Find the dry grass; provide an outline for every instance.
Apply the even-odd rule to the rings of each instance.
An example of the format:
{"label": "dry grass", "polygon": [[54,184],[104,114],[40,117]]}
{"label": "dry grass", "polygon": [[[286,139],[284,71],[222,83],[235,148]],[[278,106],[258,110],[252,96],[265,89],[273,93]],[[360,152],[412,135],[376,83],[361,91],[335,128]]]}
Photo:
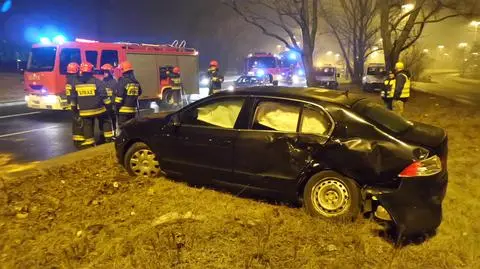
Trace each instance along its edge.
{"label": "dry grass", "polygon": [[[432,99],[425,95],[418,95],[408,106],[408,117],[430,122],[448,129],[450,137],[450,185],[444,205],[444,220],[436,236],[421,244],[395,249],[392,244],[377,234],[378,224],[368,220],[361,220],[352,224],[336,224],[309,217],[300,209],[247,199],[207,189],[192,187],[165,179],[147,180],[130,178],[115,164],[112,153],[108,152],[99,158],[82,161],[77,167],[61,167],[29,177],[0,181],[0,268],[388,268],[480,268],[480,200],[479,165],[478,156],[480,143],[477,132],[480,124],[478,112],[438,98]],[[187,216],[154,226],[155,219],[172,211]]]}

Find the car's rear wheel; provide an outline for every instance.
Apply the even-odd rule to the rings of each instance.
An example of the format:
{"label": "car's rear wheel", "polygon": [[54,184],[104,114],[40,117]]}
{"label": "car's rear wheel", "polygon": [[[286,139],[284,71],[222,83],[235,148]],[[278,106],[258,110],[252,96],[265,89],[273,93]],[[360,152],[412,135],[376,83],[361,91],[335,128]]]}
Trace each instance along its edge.
{"label": "car's rear wheel", "polygon": [[156,177],[161,174],[161,169],[158,161],[156,156],[146,144],[141,142],[137,142],[132,145],[127,151],[125,155],[124,161],[124,165],[129,174],[133,176]]}
{"label": "car's rear wheel", "polygon": [[343,220],[352,220],[359,216],[361,204],[360,192],[356,182],[337,173],[332,171],[323,171],[312,176],[307,183],[304,189],[303,196],[304,206],[307,212],[312,215],[328,219]]}

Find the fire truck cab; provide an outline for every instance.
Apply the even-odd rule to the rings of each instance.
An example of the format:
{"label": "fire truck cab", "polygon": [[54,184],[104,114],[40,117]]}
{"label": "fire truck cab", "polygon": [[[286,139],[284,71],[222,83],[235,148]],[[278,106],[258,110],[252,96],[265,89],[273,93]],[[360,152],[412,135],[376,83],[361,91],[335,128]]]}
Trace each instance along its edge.
{"label": "fire truck cab", "polygon": [[245,74],[248,75],[260,77],[267,77],[271,83],[277,82],[282,79],[282,71],[280,63],[280,59],[276,56],[270,53],[253,53],[248,55],[248,56],[245,60]]}
{"label": "fire truck cab", "polygon": [[[157,101],[163,97],[160,79],[160,68],[167,65],[178,66],[182,69],[182,78],[185,95],[199,94],[199,74],[198,53],[195,49],[165,45],[122,43],[105,43],[77,38],[74,42],[66,42],[62,44],[36,44],[32,47],[24,77],[25,99],[28,107],[36,109],[59,110],[68,109],[65,93],[66,75],[67,65],[72,62],[91,62],[97,71],[104,64],[108,63],[116,67],[123,61],[128,60],[133,64],[135,75],[141,84],[143,93],[140,99],[145,100]],[[118,79],[120,73],[117,68],[114,75]]]}

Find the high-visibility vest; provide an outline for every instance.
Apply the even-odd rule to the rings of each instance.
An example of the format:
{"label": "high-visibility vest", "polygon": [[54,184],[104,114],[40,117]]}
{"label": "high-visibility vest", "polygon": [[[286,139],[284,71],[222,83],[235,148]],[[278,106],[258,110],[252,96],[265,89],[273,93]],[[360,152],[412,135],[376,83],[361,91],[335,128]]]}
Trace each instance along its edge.
{"label": "high-visibility vest", "polygon": [[389,98],[393,98],[394,96],[395,89],[396,85],[396,83],[395,79],[388,79],[384,82],[386,90],[384,91],[382,91],[382,97]]}
{"label": "high-visibility vest", "polygon": [[409,76],[402,72],[398,74],[401,75],[405,77],[405,83],[403,88],[401,94],[400,98],[409,98],[410,96],[411,82]]}

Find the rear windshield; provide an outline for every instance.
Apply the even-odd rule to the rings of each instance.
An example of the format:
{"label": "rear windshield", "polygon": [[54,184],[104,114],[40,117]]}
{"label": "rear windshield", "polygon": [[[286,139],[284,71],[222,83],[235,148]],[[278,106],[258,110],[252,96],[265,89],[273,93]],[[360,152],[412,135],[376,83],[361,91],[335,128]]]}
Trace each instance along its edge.
{"label": "rear windshield", "polygon": [[56,52],[56,47],[43,47],[39,48],[32,48],[30,53],[28,62],[27,67],[27,71],[35,72],[46,71],[52,71],[54,68]]}
{"label": "rear windshield", "polygon": [[352,109],[358,114],[362,116],[373,124],[374,124],[383,129],[387,129],[387,130],[396,134],[402,133],[408,130],[413,124],[400,116],[389,110],[388,110],[381,105],[367,100],[360,100],[354,105]]}

